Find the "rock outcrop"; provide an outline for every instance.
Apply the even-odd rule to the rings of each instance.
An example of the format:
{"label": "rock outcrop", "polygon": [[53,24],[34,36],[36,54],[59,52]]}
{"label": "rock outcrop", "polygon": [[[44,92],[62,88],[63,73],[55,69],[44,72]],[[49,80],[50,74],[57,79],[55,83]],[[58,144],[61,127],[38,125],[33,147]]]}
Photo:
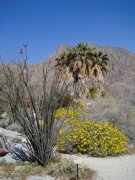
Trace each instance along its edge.
{"label": "rock outcrop", "polygon": [[9,150],[13,148],[17,143],[21,142],[23,137],[22,136],[20,133],[8,130],[1,128],[0,129],[0,148],[8,149]]}

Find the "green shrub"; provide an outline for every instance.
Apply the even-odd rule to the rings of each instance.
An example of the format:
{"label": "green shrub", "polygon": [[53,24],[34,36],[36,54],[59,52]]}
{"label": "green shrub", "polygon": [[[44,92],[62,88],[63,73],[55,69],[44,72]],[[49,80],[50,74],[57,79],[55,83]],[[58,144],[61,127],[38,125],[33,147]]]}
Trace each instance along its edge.
{"label": "green shrub", "polygon": [[120,131],[112,124],[108,122],[104,122],[104,124],[103,124],[87,121],[71,120],[73,121],[70,121],[67,127],[62,129],[61,128],[60,135],[58,145],[58,149],[60,152],[69,153],[75,153],[88,154],[92,156],[102,157],[107,156],[113,156],[118,155],[127,151],[127,139],[125,135]]}
{"label": "green shrub", "polygon": [[6,128],[5,127],[5,120],[4,119],[0,119],[0,127]]}
{"label": "green shrub", "polygon": [[61,105],[61,107],[65,107],[63,108],[68,107],[74,102],[72,101],[74,101],[72,97],[71,98],[70,94],[65,94],[65,95],[62,100]]}
{"label": "green shrub", "polygon": [[86,96],[88,99],[94,99],[98,93],[99,89],[99,87],[91,87],[91,89],[90,87]]}

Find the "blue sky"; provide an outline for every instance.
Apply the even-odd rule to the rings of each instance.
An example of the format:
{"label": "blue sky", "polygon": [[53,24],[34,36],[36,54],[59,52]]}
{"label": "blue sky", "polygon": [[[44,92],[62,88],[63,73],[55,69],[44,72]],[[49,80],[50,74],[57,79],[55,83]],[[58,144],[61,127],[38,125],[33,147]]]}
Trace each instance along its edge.
{"label": "blue sky", "polygon": [[39,63],[48,57],[52,53],[55,51],[58,46],[64,44],[73,46],[82,41],[91,43],[99,45],[105,45],[125,48],[135,53],[135,0],[67,0],[0,0],[0,53],[4,61],[8,62],[13,59],[17,58],[17,53],[23,43],[27,43],[28,47],[29,63]]}

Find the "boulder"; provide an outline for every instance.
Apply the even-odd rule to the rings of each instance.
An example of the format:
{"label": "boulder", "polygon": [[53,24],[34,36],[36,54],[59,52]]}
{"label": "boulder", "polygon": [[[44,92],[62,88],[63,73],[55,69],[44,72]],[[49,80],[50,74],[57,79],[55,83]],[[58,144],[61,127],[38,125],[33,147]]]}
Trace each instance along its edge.
{"label": "boulder", "polygon": [[23,137],[20,133],[8,130],[1,128],[0,129],[0,148],[4,148],[9,150],[10,149],[14,148],[16,144],[22,142],[22,139]]}
{"label": "boulder", "polygon": [[10,152],[6,149],[2,148],[0,148],[0,157],[4,156]]}
{"label": "boulder", "polygon": [[0,157],[0,161],[3,161],[8,164],[12,163],[16,163],[17,162],[13,157],[11,153],[9,151],[9,153],[2,157]]}

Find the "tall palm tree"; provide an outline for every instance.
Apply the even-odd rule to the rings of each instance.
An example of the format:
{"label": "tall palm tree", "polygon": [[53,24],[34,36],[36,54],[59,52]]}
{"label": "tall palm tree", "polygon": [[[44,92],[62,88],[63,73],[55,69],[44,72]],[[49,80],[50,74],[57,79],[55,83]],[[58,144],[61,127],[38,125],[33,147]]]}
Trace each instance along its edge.
{"label": "tall palm tree", "polygon": [[[104,81],[105,72],[106,74],[109,70],[108,69],[108,59],[109,61],[107,54],[103,54],[101,51],[97,51],[96,48],[92,48],[86,43],[80,43],[75,47],[73,48],[68,50],[67,52],[63,53],[61,57],[57,59],[56,60],[57,63],[56,66],[61,66],[63,69],[64,67],[69,70],[67,71],[69,72],[65,71],[65,76],[67,72],[68,73],[72,74],[72,76],[74,80],[74,86],[78,86],[78,84],[82,82],[82,79],[92,79],[96,82],[100,83]],[[83,85],[79,85],[80,87]]]}
{"label": "tall palm tree", "polygon": [[84,43],[80,43],[74,48],[73,48],[71,53],[75,54],[74,55],[73,57],[75,58],[71,61],[69,62],[71,62],[69,66],[70,66],[70,70],[74,72],[74,74],[78,75],[76,74],[80,73],[81,73],[81,75],[85,76],[89,76],[90,72],[90,68],[92,65],[92,58],[91,58],[93,54],[93,52],[95,48],[90,48],[86,42],[86,44]]}

